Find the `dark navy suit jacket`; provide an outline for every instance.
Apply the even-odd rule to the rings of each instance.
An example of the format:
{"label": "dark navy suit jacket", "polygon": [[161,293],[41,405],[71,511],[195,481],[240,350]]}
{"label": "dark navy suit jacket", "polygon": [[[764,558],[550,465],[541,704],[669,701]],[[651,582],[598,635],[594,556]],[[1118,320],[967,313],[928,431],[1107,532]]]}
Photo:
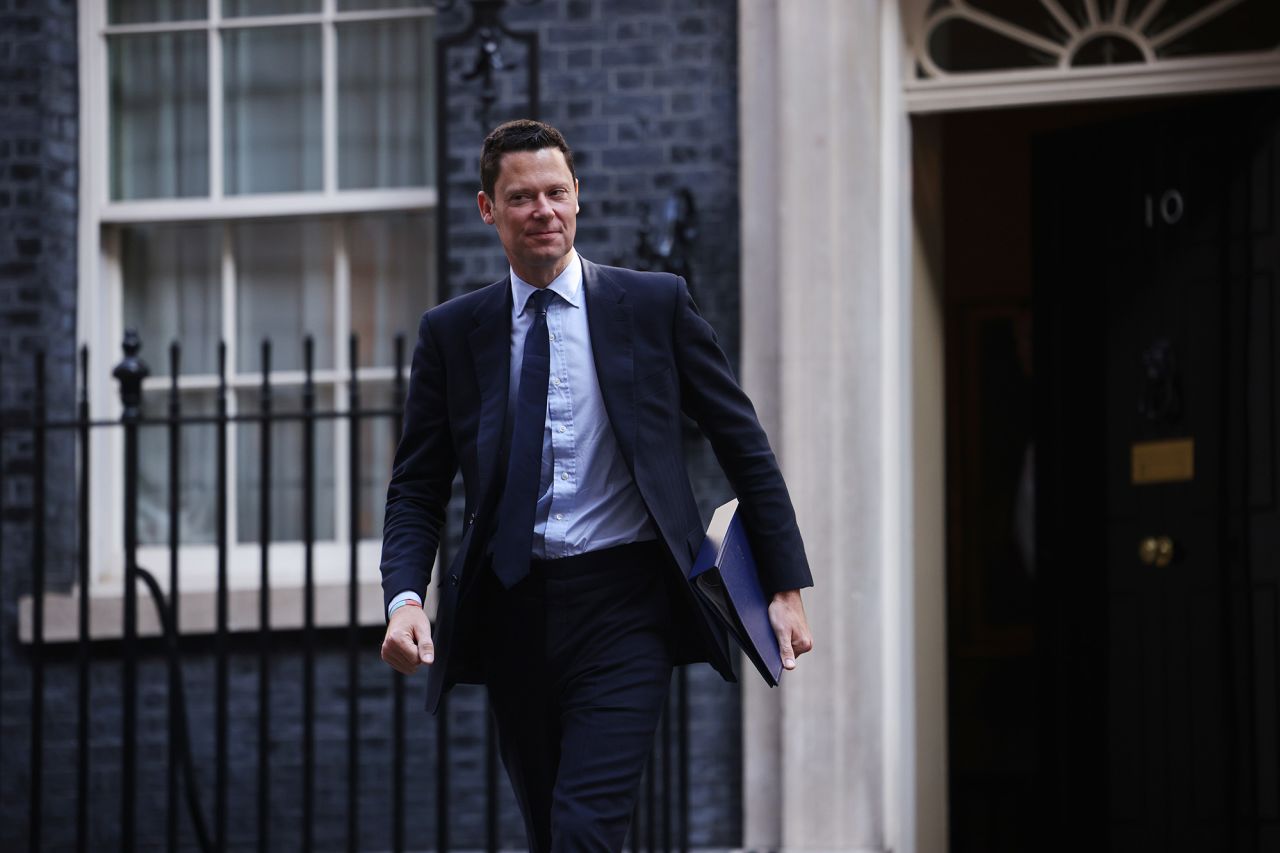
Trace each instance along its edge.
{"label": "dark navy suit jacket", "polygon": [[[593,354],[606,412],[628,469],[670,555],[677,603],[689,617],[676,662],[707,660],[730,681],[733,677],[727,642],[713,619],[697,603],[686,580],[705,533],[690,485],[683,455],[682,412],[690,416],[708,438],[745,514],[766,594],[813,584],[790,499],[772,451],[749,400],[739,386],[709,324],[699,314],[682,277],[595,265],[583,259],[583,279]],[[459,548],[444,571],[433,638],[436,657],[428,679],[427,707],[434,713],[443,692],[456,682],[483,682],[482,641],[475,580],[481,572],[504,474],[500,465],[510,377],[511,286],[506,278],[437,306],[423,315],[412,363],[403,430],[388,491],[381,565],[384,607],[402,590],[425,592],[436,555],[453,481],[460,468],[464,486],[466,527]]]}

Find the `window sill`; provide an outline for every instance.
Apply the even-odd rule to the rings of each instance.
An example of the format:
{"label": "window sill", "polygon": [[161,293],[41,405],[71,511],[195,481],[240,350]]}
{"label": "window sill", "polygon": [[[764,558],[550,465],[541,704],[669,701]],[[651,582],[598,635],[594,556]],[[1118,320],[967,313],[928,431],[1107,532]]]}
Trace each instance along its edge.
{"label": "window sill", "polygon": [[105,224],[148,223],[162,221],[200,221],[307,215],[346,214],[432,209],[437,205],[437,192],[435,187],[373,190],[346,190],[330,192],[265,193],[209,198],[186,198],[108,202],[100,209],[100,221]]}
{"label": "window sill", "polygon": [[[185,636],[208,635],[216,631],[217,597],[214,567],[216,551],[202,545],[182,549],[183,587],[179,596],[179,633]],[[317,544],[314,577],[314,625],[321,629],[347,626],[349,618],[349,551],[338,543]],[[274,631],[294,631],[304,627],[304,592],[301,549],[295,542],[272,546],[269,626]],[[257,547],[239,546],[232,553],[228,568],[228,630],[236,634],[259,630],[260,581]],[[111,568],[92,583],[89,592],[89,638],[93,640],[119,640],[123,635],[124,589],[119,569]],[[380,541],[360,542],[357,621],[361,626],[385,625],[380,573]],[[76,642],[79,637],[79,587],[67,592],[48,592],[44,598],[44,642],[54,644]],[[161,623],[147,586],[138,582],[137,632],[140,637],[160,637]],[[155,576],[167,598],[168,550],[154,547],[139,549],[139,563]],[[18,626],[19,640],[28,645],[32,638],[33,598],[27,594],[19,599]],[[428,602],[435,597],[429,589]]]}
{"label": "window sill", "polygon": [[[74,590],[69,593],[50,593],[45,595],[44,640],[47,644],[76,642],[79,637],[79,592]],[[95,641],[120,639],[123,635],[124,592],[117,589],[109,593],[94,591],[89,598],[89,638]],[[181,593],[179,599],[179,630],[183,636],[213,634],[216,629],[217,596],[215,590],[196,590]],[[314,621],[317,628],[341,627],[348,624],[349,585],[330,581],[314,585]],[[275,586],[270,591],[270,628],[274,631],[300,630],[303,626],[303,588],[299,586]],[[253,632],[259,629],[259,589],[228,589],[228,630],[234,633]],[[378,581],[361,579],[358,586],[357,620],[360,625],[380,625],[385,623],[381,585]],[[160,621],[151,595],[141,582],[138,588],[137,632],[139,637],[157,637],[161,635]],[[19,640],[30,645],[32,638],[33,598],[28,594],[19,600]]]}

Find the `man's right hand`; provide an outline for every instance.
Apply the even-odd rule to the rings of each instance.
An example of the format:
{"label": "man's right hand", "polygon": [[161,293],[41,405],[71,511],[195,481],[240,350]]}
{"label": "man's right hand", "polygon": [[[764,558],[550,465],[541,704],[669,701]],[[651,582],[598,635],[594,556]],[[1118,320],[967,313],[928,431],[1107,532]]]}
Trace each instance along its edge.
{"label": "man's right hand", "polygon": [[397,607],[390,617],[381,652],[382,659],[399,672],[406,675],[412,674],[422,664],[431,664],[434,660],[434,649],[431,638],[429,621],[422,607],[411,605]]}

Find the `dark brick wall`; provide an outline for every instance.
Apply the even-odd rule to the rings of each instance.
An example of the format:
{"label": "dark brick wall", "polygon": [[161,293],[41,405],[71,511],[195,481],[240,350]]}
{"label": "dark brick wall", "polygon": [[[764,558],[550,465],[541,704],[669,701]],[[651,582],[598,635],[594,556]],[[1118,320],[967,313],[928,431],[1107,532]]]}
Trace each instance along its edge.
{"label": "dark brick wall", "polygon": [[[634,264],[637,233],[644,208],[657,209],[675,187],[691,189],[698,209],[698,235],[693,256],[693,285],[700,309],[720,334],[722,345],[735,361],[738,344],[738,162],[736,3],[729,0],[563,0],[508,10],[512,28],[536,30],[540,38],[541,118],[560,128],[573,148],[582,191],[577,240],[578,251],[595,262]],[[457,293],[504,276],[507,266],[493,230],[481,222],[475,208],[478,150],[485,134],[475,97],[480,85],[457,80],[475,63],[473,47],[450,51],[448,178],[451,255],[449,285]],[[499,76],[501,98],[489,116],[489,124],[526,114],[524,58],[514,46],[503,52],[517,68]],[[441,20],[442,32],[458,24],[456,13]]]}
{"label": "dark brick wall", "polygon": [[[735,362],[738,337],[736,5],[732,0],[547,0],[506,13],[511,26],[540,34],[542,117],[561,127],[576,150],[583,191],[577,246],[596,262],[632,264],[643,205],[657,207],[676,186],[692,190],[699,213],[692,282],[699,303]],[[32,356],[38,350],[48,351],[47,397],[52,412],[66,414],[73,402],[76,286],[77,40],[74,2],[0,0],[0,410],[9,419],[27,417],[33,401]],[[10,431],[4,436],[0,585],[0,849],[24,849],[27,842],[30,652],[16,642],[16,602],[29,588],[32,522],[30,434]],[[733,846],[740,836],[739,706],[737,688],[702,666],[690,669],[693,762],[693,846]],[[470,45],[453,54],[449,90],[449,293],[457,293],[500,277],[506,268],[496,237],[475,214],[476,155],[485,131],[477,115],[474,87],[459,80],[475,56]],[[318,661],[316,847],[339,850],[345,843],[347,685],[344,637],[330,633],[321,639]],[[360,832],[364,849],[389,849],[390,676],[376,655],[380,630],[362,634],[358,690],[361,705]],[[301,775],[301,661],[296,634],[278,637],[272,667],[273,847],[296,846]],[[45,848],[67,849],[73,838],[76,682],[70,651],[63,648],[48,656],[45,725]],[[115,649],[96,647],[92,683],[91,816],[94,848],[113,846],[119,830],[120,664]],[[483,845],[484,707],[480,689],[456,689],[449,706],[453,843],[461,849]],[[252,638],[241,638],[233,655],[231,838],[237,850],[252,847],[256,825],[257,665]],[[155,849],[163,838],[167,689],[161,650],[151,645],[141,665],[139,812],[140,849]],[[410,770],[407,820],[412,848],[434,847],[435,721],[422,713],[422,681],[415,678],[408,691],[406,751]],[[212,810],[213,657],[206,638],[184,640],[183,664],[194,757],[206,814]],[[74,567],[73,448],[62,438],[50,444],[48,519],[49,588],[67,589]],[[713,459],[697,438],[689,439],[689,464],[704,515],[729,494]],[[525,67],[519,50],[504,50],[516,68],[503,74],[493,121],[521,114]],[[503,778],[502,846],[520,850],[524,834]],[[441,17],[442,34],[461,26],[462,7]],[[183,836],[193,837],[184,811]]]}
{"label": "dark brick wall", "polygon": [[[0,0],[0,417],[11,424],[29,421],[38,396],[34,360],[38,351],[46,354],[45,381],[41,387],[49,413],[66,416],[71,409],[74,383],[78,137],[76,4],[70,0],[41,2]],[[32,437],[29,431],[8,429],[0,443],[0,669],[0,848],[11,850],[25,823],[28,742],[28,659],[15,643],[16,601],[29,588],[34,526]],[[71,446],[64,434],[48,441],[46,467],[49,483],[44,506],[45,522],[54,533],[45,543],[51,582],[65,586],[71,576],[74,534]]]}

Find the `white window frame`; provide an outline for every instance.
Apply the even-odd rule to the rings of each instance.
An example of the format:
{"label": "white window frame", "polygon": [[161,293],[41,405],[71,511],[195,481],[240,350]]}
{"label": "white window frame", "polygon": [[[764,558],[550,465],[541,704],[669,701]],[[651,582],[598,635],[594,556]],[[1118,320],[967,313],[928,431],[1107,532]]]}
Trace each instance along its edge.
{"label": "white window frame", "polygon": [[[120,227],[130,224],[205,221],[222,224],[222,338],[227,341],[228,389],[256,388],[261,380],[236,374],[234,261],[230,234],[236,220],[267,217],[336,216],[395,211],[436,212],[436,188],[338,190],[336,30],[340,23],[435,16],[434,7],[338,13],[336,0],[324,0],[321,12],[222,20],[218,0],[209,0],[208,20],[157,24],[107,25],[107,0],[94,0],[79,6],[80,158],[77,338],[90,352],[88,397],[94,419],[121,417],[118,387],[110,377],[111,366],[121,358],[123,286],[120,262]],[[223,191],[221,34],[230,28],[320,24],[323,43],[323,187],[322,191],[226,196]],[[209,197],[126,201],[110,200],[108,36],[179,30],[206,31],[209,39]],[[121,429],[91,430],[90,555],[93,636],[119,636],[124,573],[122,492],[123,438]],[[347,503],[352,490],[346,461],[349,421],[334,420],[335,486],[335,539],[315,542],[314,559],[318,624],[345,624],[350,567]],[[236,428],[228,430],[228,582],[231,595],[233,631],[257,627],[260,545],[236,542]],[[314,372],[316,385],[332,389],[336,409],[345,412],[350,372],[346,342],[349,325],[350,282],[343,221],[333,222],[334,367]],[[216,587],[216,546],[192,544],[180,546],[184,633],[212,630],[212,596]],[[271,544],[272,624],[280,628],[301,624],[302,542]],[[358,542],[360,619],[365,624],[384,620],[379,570],[380,538],[363,538]],[[74,594],[46,597],[47,639],[72,639],[75,629]],[[137,558],[168,591],[168,546],[143,546]],[[363,389],[388,384],[395,378],[392,367],[362,368],[356,373]],[[302,371],[272,372],[273,387],[301,386]],[[142,355],[161,372],[166,371],[167,351],[156,351],[157,342],[143,342],[153,347]],[[203,377],[179,377],[180,390],[216,387],[216,381]],[[140,630],[145,634],[158,629],[147,606],[141,608]],[[146,389],[167,389],[169,378],[149,378]],[[227,403],[234,414],[235,395]]]}

